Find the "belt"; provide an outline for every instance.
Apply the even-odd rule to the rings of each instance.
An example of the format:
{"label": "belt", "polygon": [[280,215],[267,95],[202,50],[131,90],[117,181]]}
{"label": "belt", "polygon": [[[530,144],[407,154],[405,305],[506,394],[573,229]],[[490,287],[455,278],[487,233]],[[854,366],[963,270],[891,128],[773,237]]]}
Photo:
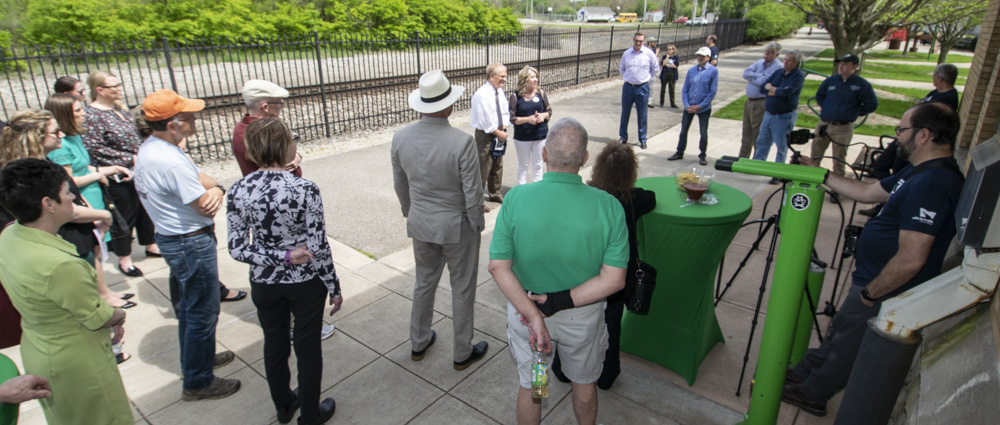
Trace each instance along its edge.
{"label": "belt", "polygon": [[762,97],[760,98],[748,98],[748,101],[759,101],[767,99],[765,98],[767,97]]}
{"label": "belt", "polygon": [[853,124],[853,122],[851,121],[825,121],[826,124],[832,125],[836,126]]}
{"label": "belt", "polygon": [[647,84],[648,84],[648,82],[644,83],[636,84],[631,83],[626,81],[625,84],[638,87],[639,86],[643,86]]}
{"label": "belt", "polygon": [[173,239],[179,239],[188,238],[204,234],[209,234],[214,232],[214,224],[213,224],[185,234],[179,235],[167,235],[159,234],[157,235],[164,238]]}

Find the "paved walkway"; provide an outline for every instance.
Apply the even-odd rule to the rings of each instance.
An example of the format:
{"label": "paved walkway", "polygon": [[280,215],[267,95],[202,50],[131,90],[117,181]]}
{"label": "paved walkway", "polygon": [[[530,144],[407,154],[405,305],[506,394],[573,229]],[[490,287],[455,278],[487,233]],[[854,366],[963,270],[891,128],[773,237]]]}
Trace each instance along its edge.
{"label": "paved walkway", "polygon": [[[337,327],[336,335],[324,342],[323,397],[334,396],[339,404],[333,424],[515,424],[516,373],[506,344],[505,315],[506,301],[487,272],[488,249],[497,208],[487,216],[487,229],[483,232],[475,312],[476,341],[485,340],[491,345],[486,359],[461,372],[451,369],[451,296],[446,282],[438,289],[433,326],[440,339],[421,363],[409,360],[408,324],[414,271],[412,251],[392,188],[389,161],[388,139],[370,147],[322,158],[311,158],[303,164],[306,175],[323,189],[330,240],[345,294],[344,310],[326,320]],[[243,386],[236,395],[219,401],[180,402],[181,390],[176,325],[167,297],[167,268],[161,259],[143,258],[136,262],[146,276],[126,279],[113,267],[106,267],[109,284],[117,291],[137,293],[138,306],[129,311],[125,348],[135,356],[119,368],[138,424],[276,424],[262,368],[262,336],[251,301],[223,303],[217,332],[218,350],[233,350],[238,359],[217,372],[221,376],[242,379]],[[689,387],[679,375],[655,364],[623,354],[622,374],[611,391],[600,391],[600,424],[732,424],[739,420],[749,405],[747,384],[752,377],[762,325],[757,327],[741,397],[734,395],[765,261],[763,252],[755,255],[716,311],[727,342],[716,346],[701,365],[697,382]],[[553,97],[555,116],[575,116],[587,125],[593,142],[617,141],[620,82],[597,84],[576,97]],[[641,165],[640,177],[670,175],[675,169],[693,164],[694,160],[666,162],[676,145],[680,115],[677,109],[651,109],[649,150],[637,150]],[[722,53],[721,78],[716,109],[744,94],[743,69],[762,55],[762,45]],[[712,118],[709,159],[737,154],[741,134],[741,122]],[[568,386],[554,381],[543,407],[544,424],[575,424]],[[248,290],[247,266],[232,260],[225,249],[224,213],[217,218],[220,278],[232,288]],[[753,217],[761,214],[763,202],[777,187],[767,185],[764,177],[719,172],[718,181],[738,188],[756,199]],[[823,258],[831,258],[841,215],[835,205],[827,202],[816,245]],[[803,35],[782,41],[785,49],[800,49],[807,57],[829,46],[827,35],[820,30],[809,36]],[[740,232],[727,255],[726,278],[753,241],[752,229]],[[783,404],[779,424],[821,424],[832,423],[833,415],[820,420]],[[21,424],[45,423],[36,402],[23,403]],[[516,164],[511,155],[502,180],[513,183]],[[828,300],[835,271],[829,272],[823,300]],[[1,351],[21,364],[18,349]],[[591,158],[599,152],[602,143],[590,143]]]}

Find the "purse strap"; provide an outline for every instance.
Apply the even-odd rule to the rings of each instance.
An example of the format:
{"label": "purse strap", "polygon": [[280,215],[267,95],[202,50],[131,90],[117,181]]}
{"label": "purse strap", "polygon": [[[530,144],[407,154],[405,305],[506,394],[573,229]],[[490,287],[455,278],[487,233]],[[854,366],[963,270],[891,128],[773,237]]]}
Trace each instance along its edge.
{"label": "purse strap", "polygon": [[[641,261],[637,254],[636,259],[636,270],[635,274],[638,279],[642,279],[645,274],[641,267]],[[638,223],[637,223],[634,212],[634,197],[629,200],[629,209],[632,220],[637,232]],[[631,243],[633,240],[637,243],[637,237],[630,232],[629,236],[630,244],[629,248],[631,251]]]}

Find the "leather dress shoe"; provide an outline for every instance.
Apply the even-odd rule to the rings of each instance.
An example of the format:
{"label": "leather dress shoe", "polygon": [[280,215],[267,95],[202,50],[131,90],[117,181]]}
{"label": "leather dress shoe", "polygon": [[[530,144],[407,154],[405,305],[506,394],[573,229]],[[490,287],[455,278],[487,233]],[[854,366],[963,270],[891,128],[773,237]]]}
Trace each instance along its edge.
{"label": "leather dress shoe", "polygon": [[139,269],[133,265],[127,270],[121,267],[120,263],[118,267],[121,272],[127,276],[132,277],[139,277],[143,276],[143,272]]}
{"label": "leather dress shoe", "polygon": [[703,166],[706,166],[707,164],[706,158],[704,157],[699,157],[699,164]]}
{"label": "leather dress shoe", "polygon": [[150,250],[145,250],[146,257],[149,258],[162,258],[162,254],[149,251]]}
{"label": "leather dress shoe", "polygon": [[118,308],[127,309],[137,306],[135,305],[138,305],[134,302],[128,301],[123,305]]}
{"label": "leather dress shoe", "polygon": [[119,298],[123,300],[128,300],[134,297],[135,294],[133,293],[125,293]]}
{"label": "leather dress shoe", "polygon": [[436,333],[433,329],[430,332],[430,342],[422,350],[416,351],[411,351],[411,360],[415,361],[419,361],[423,359],[426,352],[428,348],[434,344],[436,340]]}
{"label": "leather dress shoe", "polygon": [[488,350],[488,343],[485,341],[481,341],[473,346],[472,352],[469,357],[465,360],[460,362],[454,362],[453,366],[455,370],[463,370],[467,368],[472,364],[484,357]]}
{"label": "leather dress shoe", "polygon": [[279,423],[285,424],[291,421],[300,406],[298,398],[298,389],[296,388],[293,392],[295,395],[295,399],[284,408],[277,409],[276,414]]}
{"label": "leather dress shoe", "polygon": [[826,403],[821,404],[808,399],[802,392],[799,384],[784,385],[782,396],[782,401],[791,404],[800,408],[804,411],[813,415],[821,417],[825,416],[827,412]]}
{"label": "leather dress shoe", "polygon": [[620,138],[619,141],[620,144],[627,144],[627,138]]}
{"label": "leather dress shoe", "polygon": [[668,161],[680,160],[683,159],[684,155],[681,153],[678,152],[672,155],[667,158]]}
{"label": "leather dress shoe", "polygon": [[247,292],[238,290],[237,295],[232,297],[226,296],[221,298],[221,302],[232,302],[239,301],[247,297]]}
{"label": "leather dress shoe", "polygon": [[640,148],[642,149],[646,149],[647,147],[647,143],[645,141],[641,141],[640,144]]}
{"label": "leather dress shoe", "polygon": [[336,410],[336,404],[334,398],[326,398],[320,402],[319,411],[319,416],[311,420],[303,420],[300,416],[298,423],[301,425],[317,425],[325,423],[331,419]]}

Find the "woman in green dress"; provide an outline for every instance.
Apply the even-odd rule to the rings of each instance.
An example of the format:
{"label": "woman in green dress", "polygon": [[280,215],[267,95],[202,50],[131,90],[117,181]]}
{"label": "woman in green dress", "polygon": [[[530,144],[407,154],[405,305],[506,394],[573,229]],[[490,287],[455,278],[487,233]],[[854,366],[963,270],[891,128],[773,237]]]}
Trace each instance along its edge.
{"label": "woman in green dress", "polygon": [[[17,222],[6,229],[0,236],[0,278],[14,305],[22,315],[21,353],[25,373],[49,377],[52,396],[39,400],[48,424],[133,424],[134,420],[108,339],[108,329],[113,330],[115,343],[124,335],[125,310],[111,307],[98,294],[94,269],[76,255],[76,247],[56,235],[59,228],[74,219],[74,196],[69,189],[69,177],[60,166],[42,159],[26,158],[8,162],[0,172],[0,204],[16,218]],[[49,126],[43,126],[43,144],[60,133],[53,120]]]}

